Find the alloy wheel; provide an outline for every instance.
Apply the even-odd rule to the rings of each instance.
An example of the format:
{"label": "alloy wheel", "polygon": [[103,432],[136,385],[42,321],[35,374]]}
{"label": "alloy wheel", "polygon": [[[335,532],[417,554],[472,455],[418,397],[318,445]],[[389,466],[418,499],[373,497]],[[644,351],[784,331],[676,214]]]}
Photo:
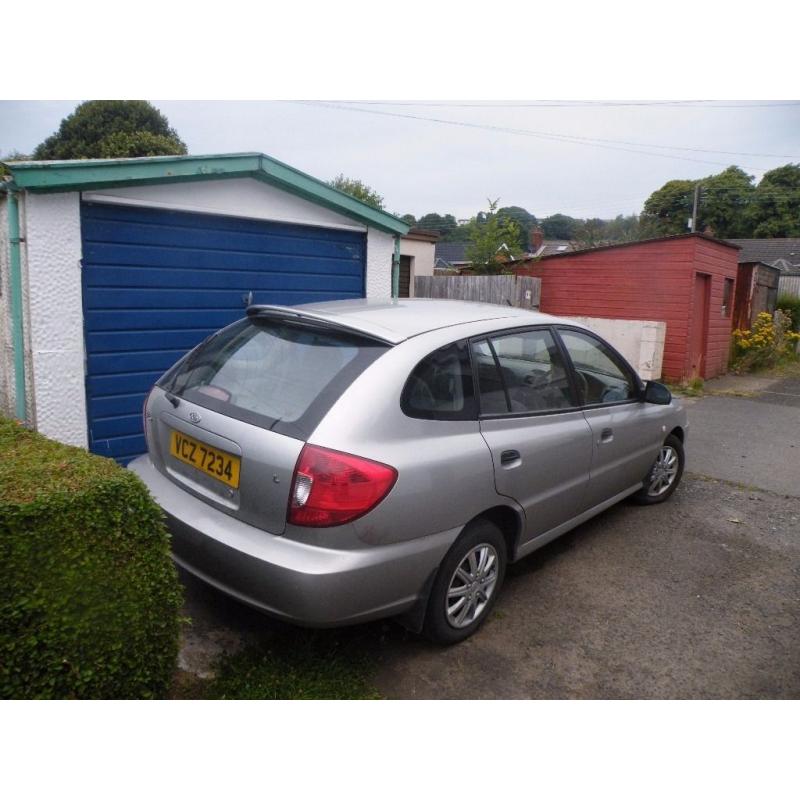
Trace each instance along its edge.
{"label": "alloy wheel", "polygon": [[663,445],[650,473],[650,482],[648,490],[648,495],[652,497],[657,497],[668,491],[675,481],[678,473],[679,465],[679,457],[677,452],[671,445]]}
{"label": "alloy wheel", "polygon": [[482,615],[494,591],[498,576],[498,559],[496,550],[492,545],[485,543],[472,548],[464,557],[451,577],[446,596],[446,619],[452,627],[460,629],[469,626]]}

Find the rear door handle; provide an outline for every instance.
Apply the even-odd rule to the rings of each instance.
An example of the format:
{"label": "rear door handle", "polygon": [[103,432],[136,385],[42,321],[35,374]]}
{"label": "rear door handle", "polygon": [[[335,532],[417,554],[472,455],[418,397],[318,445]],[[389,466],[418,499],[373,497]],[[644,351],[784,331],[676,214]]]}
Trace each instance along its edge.
{"label": "rear door handle", "polygon": [[613,430],[610,428],[606,428],[602,430],[600,440],[601,443],[607,443],[613,441]]}
{"label": "rear door handle", "polygon": [[500,460],[501,465],[506,466],[521,460],[521,456],[518,450],[506,450],[501,453]]}

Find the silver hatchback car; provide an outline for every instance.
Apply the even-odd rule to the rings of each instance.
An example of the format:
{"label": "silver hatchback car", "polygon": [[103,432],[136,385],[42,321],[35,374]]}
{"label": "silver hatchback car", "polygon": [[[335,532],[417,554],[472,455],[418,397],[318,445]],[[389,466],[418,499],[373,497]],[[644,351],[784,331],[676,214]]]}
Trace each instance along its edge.
{"label": "silver hatchback car", "polygon": [[586,329],[565,320],[511,307],[437,300],[355,300],[291,307],[259,306],[194,349],[160,379],[145,403],[144,423],[149,453],[130,463],[166,513],[176,562],[208,584],[271,615],[308,626],[335,626],[391,616],[440,643],[458,642],[473,633],[487,617],[502,585],[505,567],[628,496],[647,504],[667,500],[679,483],[684,465],[685,413],[662,384],[645,383],[611,346]]}

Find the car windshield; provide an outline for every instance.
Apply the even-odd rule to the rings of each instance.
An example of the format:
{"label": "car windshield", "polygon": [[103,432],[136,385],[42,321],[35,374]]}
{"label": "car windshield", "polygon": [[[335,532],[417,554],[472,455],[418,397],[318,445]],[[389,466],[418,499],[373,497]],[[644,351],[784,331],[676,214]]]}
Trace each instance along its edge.
{"label": "car windshield", "polygon": [[272,428],[278,423],[294,423],[302,432],[310,433],[308,415],[315,419],[313,427],[358,374],[388,348],[384,345],[344,332],[271,319],[249,318],[226,328],[201,345],[158,382],[162,388],[176,396],[223,413]]}

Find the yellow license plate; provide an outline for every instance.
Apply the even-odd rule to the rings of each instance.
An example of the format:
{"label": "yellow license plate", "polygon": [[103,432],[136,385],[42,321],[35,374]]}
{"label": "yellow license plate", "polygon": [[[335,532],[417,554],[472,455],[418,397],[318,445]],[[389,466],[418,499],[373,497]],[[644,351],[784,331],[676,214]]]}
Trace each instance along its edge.
{"label": "yellow license plate", "polygon": [[181,461],[194,467],[204,473],[234,488],[238,488],[240,471],[240,458],[223,451],[218,450],[198,441],[191,437],[177,431],[171,431],[170,454]]}

